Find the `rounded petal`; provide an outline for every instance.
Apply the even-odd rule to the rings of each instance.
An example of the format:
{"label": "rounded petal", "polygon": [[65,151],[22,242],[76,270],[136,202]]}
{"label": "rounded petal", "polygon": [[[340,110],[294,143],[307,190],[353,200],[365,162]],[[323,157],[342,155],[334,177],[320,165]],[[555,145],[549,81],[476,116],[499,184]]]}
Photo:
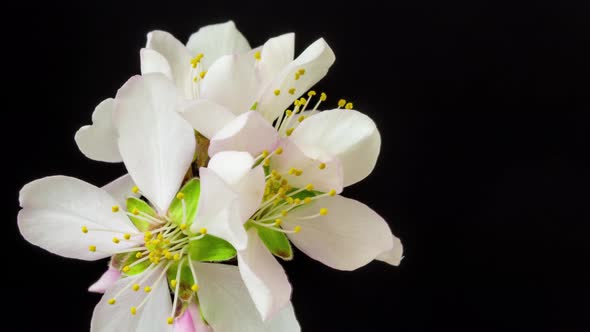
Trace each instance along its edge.
{"label": "rounded petal", "polygon": [[154,50],[163,56],[168,62],[174,82],[187,99],[193,99],[193,88],[191,64],[190,62],[192,58],[190,53],[184,45],[168,32],[160,31],[153,31],[147,34],[147,41],[146,48]]}
{"label": "rounded petal", "polygon": [[[172,332],[172,325],[168,324],[167,320],[172,310],[172,305],[168,288],[165,276],[160,278],[165,271],[161,268],[157,268],[145,272],[139,275],[120,279],[112,288],[108,290],[94,309],[91,325],[91,332],[126,332],[131,331],[154,332]],[[148,293],[141,291],[132,291],[132,285],[139,282],[146,273],[150,273],[149,277],[139,286],[149,286],[153,289]],[[139,307],[140,303],[148,296],[146,304],[136,310],[136,314],[132,315],[130,311],[132,307]],[[117,301],[113,304],[109,304],[109,300],[113,298]]]}
{"label": "rounded petal", "polygon": [[210,100],[223,106],[233,113],[237,115],[244,113],[251,109],[254,104],[256,96],[259,90],[260,83],[256,74],[254,55],[247,53],[236,55],[227,55],[220,58],[209,68],[206,75],[200,84],[200,98]]}
{"label": "rounded petal", "polygon": [[95,109],[92,115],[92,125],[87,125],[80,128],[75,135],[75,140],[78,147],[83,154],[87,157],[94,160],[108,162],[121,162],[122,160],[117,144],[117,133],[113,125],[112,119],[112,115],[114,108],[114,100],[110,98],[101,102]]}
{"label": "rounded petal", "polygon": [[399,238],[392,234],[393,242],[393,248],[380,254],[376,259],[382,261],[391,265],[398,266],[403,258],[403,246]]}
{"label": "rounded petal", "polygon": [[192,102],[183,109],[181,114],[192,126],[197,131],[206,137],[210,139],[227,124],[233,120],[236,116],[222,106],[208,100],[200,99]]}
{"label": "rounded petal", "polygon": [[110,288],[119,280],[121,276],[121,272],[115,268],[109,267],[105,273],[93,284],[89,287],[88,291],[90,292],[103,294]]}
{"label": "rounded petal", "polygon": [[[302,188],[309,184],[313,185],[315,190],[326,192],[334,189],[338,193],[342,192],[343,186],[343,173],[341,164],[339,160],[330,156],[320,156],[320,159],[311,158],[305,155],[292,140],[287,138],[281,140],[278,146],[284,150],[280,155],[276,155],[271,158],[270,168],[280,173],[285,179],[289,181],[289,185],[296,188]],[[302,171],[302,175],[298,176],[289,174],[291,167]]]}
{"label": "rounded petal", "polygon": [[271,82],[283,69],[293,61],[294,55],[295,33],[288,33],[269,39],[263,46],[261,52],[261,57],[257,65],[257,68],[261,82],[261,85],[264,86]]}
{"label": "rounded petal", "polygon": [[248,152],[224,151],[214,155],[209,162],[208,168],[212,170],[227,183],[234,192],[237,193],[241,212],[241,217],[244,222],[260,207],[263,197],[266,183],[264,172],[261,165],[252,169],[255,159]]}
{"label": "rounded petal", "polygon": [[[293,210],[282,220],[285,227],[291,229],[300,224],[301,232],[287,235],[293,244],[310,257],[319,261],[330,267],[341,270],[354,270],[365,265],[373,260],[382,253],[392,248],[393,242],[390,229],[384,219],[367,206],[357,201],[340,196],[328,196],[314,201],[308,206]],[[327,215],[307,220],[302,220],[297,218],[317,214],[321,208],[325,208],[329,211]]]}
{"label": "rounded petal", "polygon": [[249,152],[252,156],[256,157],[265,150],[272,151],[276,146],[278,142],[278,133],[257,111],[250,111],[238,116],[214,135],[210,142],[209,150],[209,155],[212,156],[221,151],[242,151]]}
{"label": "rounded petal", "polygon": [[[31,243],[51,252],[65,257],[86,260],[95,260],[110,256],[109,252],[137,246],[138,242],[132,241],[122,241],[118,244],[113,243],[112,239],[116,234],[105,232],[95,232],[91,229],[109,229],[123,234],[138,232],[131,222],[122,212],[113,213],[111,208],[119,203],[103,190],[80,180],[74,178],[62,176],[51,176],[34,181],[24,186],[20,192],[20,204],[23,209],[18,213],[18,226],[23,237]],[[89,245],[96,246],[97,252],[89,252]],[[85,235],[82,230],[83,225],[90,230]]]}
{"label": "rounded petal", "polygon": [[144,75],[152,73],[159,73],[163,74],[167,77],[172,80],[174,79],[170,65],[167,59],[161,54],[155,50],[146,48],[142,48],[140,51],[141,73]]}
{"label": "rounded petal", "polygon": [[243,226],[244,220],[241,219],[237,194],[212,170],[203,167],[199,169],[200,179],[201,180],[200,189],[201,190],[195,220],[191,226],[191,232],[198,233],[202,227],[208,230],[206,231],[229,242],[238,250],[244,249],[247,244],[247,236]]}
{"label": "rounded petal", "polygon": [[213,332],[213,329],[204,322],[199,311],[199,306],[195,303],[191,303],[180,317],[175,320],[174,327],[174,332]]}
{"label": "rounded petal", "polygon": [[[324,77],[335,60],[335,55],[324,39],[319,39],[313,43],[302,53],[282,70],[275,79],[266,85],[259,96],[258,101],[258,110],[271,122],[275,120],[295,99],[304,93]],[[299,79],[295,80],[295,74],[301,69],[305,70],[305,74],[299,76]],[[278,89],[282,92],[278,96],[273,92]],[[291,88],[295,89],[294,94],[287,93]]]}
{"label": "rounded petal", "polygon": [[263,322],[241,278],[237,267],[228,265],[203,263],[194,262],[200,282],[199,296],[202,312],[214,331],[235,332],[299,332],[300,328],[293,312],[292,306],[289,304],[271,320]]}
{"label": "rounded petal", "polygon": [[165,214],[182,181],[194,155],[196,145],[193,128],[176,112],[182,99],[173,84],[161,74],[148,74],[150,75],[132,77],[118,92],[116,99],[117,103],[114,118],[119,136],[118,144],[127,170],[144,195],[155,205],[161,215]]}
{"label": "rounded petal", "polygon": [[216,60],[225,55],[250,51],[251,48],[247,40],[236,27],[233,21],[210,25],[202,27],[196,32],[191,35],[186,46],[194,56],[201,53],[205,56],[201,61],[205,70],[211,66]]}
{"label": "rounded petal", "polygon": [[137,197],[141,196],[137,193],[132,192],[132,188],[136,185],[129,174],[126,174],[109,183],[102,187],[103,191],[104,190],[114,198],[121,206],[125,206],[127,198],[132,197]]}
{"label": "rounded petal", "polygon": [[257,235],[257,230],[253,228],[248,231],[248,245],[246,249],[242,251],[238,251],[238,258],[239,270],[243,280],[263,320],[267,320],[271,318],[289,304],[292,288],[282,267],[264,245]]}
{"label": "rounded petal", "polygon": [[369,175],[375,166],[380,150],[381,140],[379,132],[373,120],[358,111],[337,109],[321,112],[303,121],[290,137],[307,155],[317,158],[335,156],[341,161],[344,173],[344,185],[348,186],[357,182]]}

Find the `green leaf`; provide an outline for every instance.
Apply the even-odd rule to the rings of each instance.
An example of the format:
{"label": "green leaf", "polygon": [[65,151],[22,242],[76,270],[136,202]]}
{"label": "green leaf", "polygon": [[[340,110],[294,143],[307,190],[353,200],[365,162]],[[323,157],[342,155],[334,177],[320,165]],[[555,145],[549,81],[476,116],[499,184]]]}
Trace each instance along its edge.
{"label": "green leaf", "polygon": [[194,240],[190,242],[189,253],[191,259],[198,261],[214,262],[219,261],[225,261],[234,258],[237,253],[236,251],[230,243],[220,238],[208,234],[198,240]]}
{"label": "green leaf", "polygon": [[284,233],[270,229],[266,227],[256,226],[259,237],[272,254],[285,260],[290,260],[293,258],[293,254],[291,245],[287,237]]}
{"label": "green leaf", "polygon": [[[191,225],[194,219],[196,212],[200,195],[200,182],[198,178],[193,178],[184,185],[179,192],[183,194],[186,207],[186,221],[187,227]],[[183,221],[183,215],[182,200],[178,199],[178,197],[175,197],[170,206],[168,212],[169,217],[173,222],[179,226]]]}
{"label": "green leaf", "polygon": [[[130,265],[140,259],[136,257],[137,252],[126,253],[118,254],[114,255],[110,263],[117,269],[122,270],[124,266]],[[133,266],[125,274],[129,276],[135,275],[140,273],[144,271],[149,267],[151,263],[149,260],[146,260]]]}
{"label": "green leaf", "polygon": [[[141,212],[157,218],[157,214],[153,208],[149,204],[142,200],[138,198],[133,197],[129,197],[126,202],[127,210],[133,214],[133,211],[136,209]],[[151,224],[145,221],[135,217],[131,215],[130,218],[133,223],[138,230],[142,232],[146,231],[150,229]]]}

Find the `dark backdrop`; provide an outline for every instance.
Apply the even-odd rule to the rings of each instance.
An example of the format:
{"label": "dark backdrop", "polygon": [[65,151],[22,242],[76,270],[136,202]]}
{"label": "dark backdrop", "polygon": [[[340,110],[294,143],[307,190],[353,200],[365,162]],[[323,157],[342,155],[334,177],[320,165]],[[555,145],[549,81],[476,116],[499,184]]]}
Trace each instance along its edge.
{"label": "dark backdrop", "polygon": [[364,1],[334,5],[282,1],[210,2],[178,1],[72,4],[35,4],[24,1],[2,6],[2,112],[3,193],[2,264],[4,323],[25,324],[27,330],[86,331],[97,296],[85,290],[103,271],[106,262],[80,262],[57,257],[26,243],[18,233],[16,222],[18,189],[31,180],[48,175],[67,174],[101,186],[124,172],[123,167],[86,160],[77,150],[72,136],[81,125],[89,123],[94,105],[115,92],[128,77],[139,72],[138,52],[150,30],[163,28],[184,41],[200,26],[233,19],[254,46],[279,33],[296,31],[298,51],[320,36],[327,38],[338,59],[320,86],[334,100],[340,96],[354,101],[356,107],[376,120],[384,141],[378,166],[370,178],[346,190],[344,195],[363,200],[386,218],[405,244],[406,257],[399,269],[376,262],[354,272],[334,271],[298,253],[294,262],[285,265],[295,289],[293,299],[304,331],[590,331],[590,213],[588,206],[590,179],[589,140],[590,6],[586,1],[543,1],[503,4],[497,1],[389,1],[384,5]]}

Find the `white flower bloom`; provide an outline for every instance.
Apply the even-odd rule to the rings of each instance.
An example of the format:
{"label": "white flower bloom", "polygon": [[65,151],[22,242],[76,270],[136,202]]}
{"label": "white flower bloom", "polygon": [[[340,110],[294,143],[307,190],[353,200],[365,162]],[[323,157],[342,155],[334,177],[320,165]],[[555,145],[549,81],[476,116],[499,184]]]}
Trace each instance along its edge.
{"label": "white flower bloom", "polygon": [[[222,261],[235,257],[235,249],[245,250],[247,239],[239,207],[238,195],[214,172],[200,167],[200,179],[192,179],[181,186],[192,163],[196,145],[193,128],[176,112],[184,100],[172,82],[159,73],[132,78],[120,89],[114,101],[113,121],[120,153],[129,173],[103,188],[99,188],[77,179],[63,176],[46,177],[27,184],[20,192],[21,211],[18,216],[18,227],[26,240],[51,252],[67,257],[88,260],[95,260],[112,256],[110,270],[89,290],[105,293],[94,312],[90,331],[172,331],[172,325],[188,305],[198,299],[205,318],[210,326],[221,331],[260,331],[269,326],[268,331],[300,330],[293,314],[265,324],[257,312],[243,285],[236,282],[237,268],[218,264],[200,263],[204,261]],[[123,207],[121,189],[127,185],[128,192],[140,193],[148,202],[129,195]],[[249,172],[249,177],[255,178],[257,174]],[[240,310],[229,309],[236,305]],[[264,185],[264,174],[260,179]]]}

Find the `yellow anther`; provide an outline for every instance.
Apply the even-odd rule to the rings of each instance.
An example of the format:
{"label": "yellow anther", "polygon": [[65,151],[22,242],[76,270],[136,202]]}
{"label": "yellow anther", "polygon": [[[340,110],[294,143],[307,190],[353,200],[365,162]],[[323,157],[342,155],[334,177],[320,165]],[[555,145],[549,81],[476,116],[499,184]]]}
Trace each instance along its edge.
{"label": "yellow anther", "polygon": [[275,96],[279,96],[280,95],[280,91],[281,90],[278,89],[274,90],[274,92]]}
{"label": "yellow anther", "polygon": [[323,101],[325,101],[327,98],[327,94],[323,92],[322,92],[320,96],[320,100]]}
{"label": "yellow anther", "polygon": [[201,53],[199,53],[190,61],[192,68],[196,68],[198,64],[200,62],[204,55]]}
{"label": "yellow anther", "polygon": [[186,223],[182,223],[180,226],[181,231],[182,230],[186,230],[188,226],[187,225]]}
{"label": "yellow anther", "polygon": [[193,292],[197,292],[199,288],[200,287],[196,284],[194,284],[191,286],[191,289]]}
{"label": "yellow anther", "polygon": [[207,73],[207,71],[202,71],[199,73],[199,77],[202,79],[204,78]]}
{"label": "yellow anther", "polygon": [[336,190],[332,189],[333,190],[330,190],[328,194],[330,195],[328,196],[335,196],[336,194]]}
{"label": "yellow anther", "polygon": [[204,235],[205,234],[207,234],[207,229],[205,228],[201,228],[199,231],[200,233]]}
{"label": "yellow anther", "polygon": [[136,307],[132,307],[131,306],[130,311],[132,315],[136,315],[137,311],[137,308]]}
{"label": "yellow anther", "polygon": [[294,106],[301,106],[301,103],[299,99],[296,99],[294,102]]}
{"label": "yellow anther", "polygon": [[265,166],[269,166],[270,164],[270,159],[265,159],[264,163],[262,164]]}
{"label": "yellow anther", "polygon": [[316,92],[313,90],[310,91],[306,94],[310,97],[312,97],[316,95]]}
{"label": "yellow anther", "polygon": [[297,198],[295,198],[293,202],[293,204],[298,205],[301,203],[301,199]]}
{"label": "yellow anther", "polygon": [[137,186],[133,186],[131,190],[133,193],[137,193],[139,192],[139,188]]}
{"label": "yellow anther", "polygon": [[123,267],[122,271],[126,273],[130,271],[130,267],[127,265]]}
{"label": "yellow anther", "polygon": [[144,255],[140,252],[137,252],[135,256],[136,258],[140,258]]}
{"label": "yellow anther", "polygon": [[326,168],[326,164],[322,162],[323,163],[320,163],[318,167],[319,167],[320,170],[322,170]]}
{"label": "yellow anther", "polygon": [[108,300],[108,304],[112,305],[116,303],[116,302],[115,298],[112,298]]}
{"label": "yellow anther", "polygon": [[286,135],[289,136],[293,133],[294,129],[295,128],[290,128],[286,130]]}
{"label": "yellow anther", "polygon": [[299,122],[303,122],[301,121],[305,120],[306,116],[302,115],[300,115],[297,120]]}
{"label": "yellow anther", "polygon": [[174,322],[174,318],[172,317],[168,317],[167,319],[167,323],[170,325],[172,325]]}
{"label": "yellow anther", "polygon": [[181,257],[180,254],[175,254],[173,257],[174,261],[179,261]]}
{"label": "yellow anther", "polygon": [[297,171],[296,169],[295,175],[297,176],[301,176],[303,172],[303,171],[298,169]]}
{"label": "yellow anther", "polygon": [[134,215],[139,215],[140,212],[138,208],[133,208],[132,213]]}
{"label": "yellow anther", "polygon": [[293,204],[294,200],[292,197],[288,197],[285,199],[288,204]]}
{"label": "yellow anther", "polygon": [[274,153],[277,155],[281,155],[283,153],[283,149],[282,147],[278,147],[275,151]]}
{"label": "yellow anther", "polygon": [[293,230],[295,233],[299,233],[301,230],[301,226],[295,226]]}
{"label": "yellow anther", "polygon": [[157,235],[157,239],[159,240],[163,240],[164,237],[162,233],[160,233]]}
{"label": "yellow anther", "polygon": [[303,97],[302,96],[299,100],[301,105],[304,105],[307,101],[307,99]]}
{"label": "yellow anther", "polygon": [[197,82],[198,81],[198,77],[196,75],[193,79],[193,82]]}
{"label": "yellow anther", "polygon": [[283,210],[282,209],[281,214],[283,217],[287,215],[288,211],[287,210]]}
{"label": "yellow anther", "polygon": [[111,208],[112,212],[113,212],[115,213],[119,211],[119,206],[117,205],[112,206],[112,210]]}
{"label": "yellow anther", "polygon": [[159,245],[161,241],[158,239],[154,239],[156,240],[152,240],[151,243],[153,246],[157,246]]}
{"label": "yellow anther", "polygon": [[312,199],[310,197],[306,197],[305,199],[304,197],[304,202],[305,204],[309,204],[310,203]]}
{"label": "yellow anther", "polygon": [[128,233],[127,233],[123,235],[124,239],[126,240],[130,240],[131,235]]}
{"label": "yellow anther", "polygon": [[320,215],[324,216],[328,214],[328,209],[326,208],[321,208],[319,212]]}
{"label": "yellow anther", "polygon": [[304,75],[306,71],[304,71],[306,70],[302,68],[298,70],[297,73],[301,75]]}
{"label": "yellow anther", "polygon": [[167,252],[163,255],[165,255],[165,258],[169,260],[173,258],[173,255],[169,252]]}
{"label": "yellow anther", "polygon": [[177,284],[177,282],[174,278],[170,283],[172,288],[175,288]]}
{"label": "yellow anther", "polygon": [[89,251],[91,252],[95,252],[96,250],[96,246],[94,245],[90,245],[88,248]]}
{"label": "yellow anther", "polygon": [[146,231],[145,233],[144,231],[144,236],[147,238],[151,239],[153,235],[150,231]]}
{"label": "yellow anther", "polygon": [[88,228],[86,226],[82,226],[81,231],[82,229],[82,232],[86,234],[87,232],[88,234]]}
{"label": "yellow anther", "polygon": [[352,102],[348,102],[347,104],[346,102],[345,109],[351,110],[352,108],[353,110],[353,104]]}
{"label": "yellow anther", "polygon": [[282,222],[282,220],[280,219],[276,219],[274,223],[275,226],[280,226]]}
{"label": "yellow anther", "polygon": [[288,172],[288,174],[293,175],[296,173],[296,169],[294,168],[290,168]]}
{"label": "yellow anther", "polygon": [[258,51],[254,53],[254,57],[256,60],[260,60],[261,58],[261,53]]}
{"label": "yellow anther", "polygon": [[312,191],[314,188],[315,187],[311,184],[309,184],[305,186],[305,189],[308,191]]}
{"label": "yellow anther", "polygon": [[140,285],[136,283],[136,285],[135,283],[132,287],[133,291],[138,291],[140,289]]}
{"label": "yellow anther", "polygon": [[288,117],[289,117],[294,113],[290,110],[286,110],[286,112],[285,112],[287,116]]}
{"label": "yellow anther", "polygon": [[340,107],[344,107],[346,104],[346,100],[344,99],[340,99],[338,102],[338,106]]}
{"label": "yellow anther", "polygon": [[185,197],[184,193],[180,192],[176,195],[176,198],[179,200],[185,199],[183,198]]}
{"label": "yellow anther", "polygon": [[151,292],[152,288],[150,286],[146,286],[144,289],[144,292],[148,293]]}
{"label": "yellow anther", "polygon": [[289,94],[294,95],[294,94],[296,90],[295,88],[290,88],[288,91]]}
{"label": "yellow anther", "polygon": [[265,158],[269,155],[269,154],[268,150],[263,150],[262,153],[262,157]]}

